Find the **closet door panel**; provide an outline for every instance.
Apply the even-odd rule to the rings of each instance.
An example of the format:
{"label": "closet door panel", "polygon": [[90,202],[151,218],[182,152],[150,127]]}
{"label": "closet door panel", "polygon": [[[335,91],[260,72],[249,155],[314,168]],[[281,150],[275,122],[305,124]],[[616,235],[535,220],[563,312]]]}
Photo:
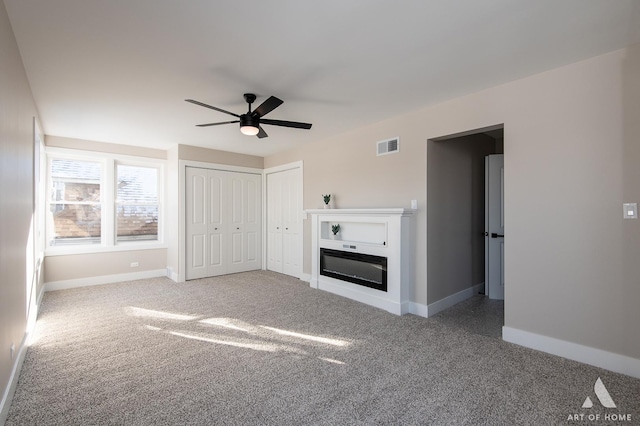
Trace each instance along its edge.
{"label": "closet door panel", "polygon": [[208,276],[215,276],[227,273],[226,262],[226,250],[225,246],[226,240],[225,229],[227,218],[224,210],[225,202],[225,187],[226,183],[224,174],[219,171],[213,170],[208,170],[208,189],[209,197],[208,214],[209,220],[207,225],[209,238]]}
{"label": "closet door panel", "polygon": [[212,269],[208,272],[212,275],[219,275],[222,270],[224,270],[223,255],[224,251],[223,242],[223,238],[221,234],[216,233],[210,235],[210,248],[211,246],[209,261],[209,267]]}
{"label": "closet door panel", "polygon": [[192,279],[204,277],[208,275],[207,266],[208,249],[207,242],[207,204],[208,200],[207,187],[207,170],[192,168],[186,168],[186,174],[187,188],[185,193],[186,199],[186,242],[185,246],[186,250],[186,279]]}
{"label": "closet door panel", "polygon": [[233,232],[231,236],[232,245],[231,252],[231,262],[233,266],[233,272],[240,272],[234,268],[242,269],[243,257],[243,236],[241,232]]}
{"label": "closet door panel", "polygon": [[259,187],[260,181],[254,178],[246,181],[246,224],[249,225],[255,226],[259,225],[261,209],[262,207],[260,202],[261,196]]}
{"label": "closet door panel", "polygon": [[254,174],[187,167],[186,172],[186,261],[186,279],[192,279],[258,269],[261,269],[261,175]]}
{"label": "closet door panel", "polygon": [[260,237],[257,232],[248,232],[247,235],[247,261],[255,263],[259,262],[259,245]]}
{"label": "closet door panel", "polygon": [[246,174],[244,184],[244,198],[245,202],[244,217],[244,231],[243,235],[244,249],[243,253],[246,270],[254,270],[262,268],[261,258],[262,260],[261,252],[262,240],[261,242],[262,224],[261,216],[262,206],[261,175],[252,175]]}
{"label": "closet door panel", "polygon": [[206,254],[205,246],[206,248],[204,235],[193,235],[191,241],[192,242],[191,247],[192,256],[191,257],[191,268],[196,269],[201,269],[206,268],[206,264],[205,260]]}
{"label": "closet door panel", "polygon": [[228,190],[227,204],[229,207],[230,226],[229,230],[230,238],[230,259],[229,272],[240,272],[245,270],[243,263],[244,258],[243,253],[245,249],[243,235],[244,229],[244,194],[243,175],[230,173],[227,186]]}
{"label": "closet door panel", "polygon": [[261,269],[261,241],[260,237],[261,227],[261,194],[260,187],[261,179],[260,175],[244,173],[236,173],[232,178],[229,204],[231,209],[231,249],[232,259],[230,263],[230,272],[239,272]]}
{"label": "closet door panel", "polygon": [[282,246],[283,273],[293,276],[299,277],[302,273],[301,254],[302,249],[300,246],[299,237],[302,229],[301,218],[302,211],[301,188],[301,182],[302,178],[300,169],[294,169],[283,172],[283,187],[282,191],[283,195],[282,206],[283,228]]}
{"label": "closet door panel", "polygon": [[210,200],[209,205],[209,225],[220,226],[223,224],[223,212],[222,210],[224,205],[223,194],[223,176],[221,176],[216,173],[212,174],[210,171],[210,176],[208,177],[209,185]]}
{"label": "closet door panel", "polygon": [[282,224],[282,173],[272,173],[267,175],[267,269],[273,271],[282,273],[282,234],[281,230]]}
{"label": "closet door panel", "polygon": [[302,276],[302,250],[300,239],[302,228],[302,172],[300,168],[296,168],[280,172],[267,174],[267,269],[297,277]]}

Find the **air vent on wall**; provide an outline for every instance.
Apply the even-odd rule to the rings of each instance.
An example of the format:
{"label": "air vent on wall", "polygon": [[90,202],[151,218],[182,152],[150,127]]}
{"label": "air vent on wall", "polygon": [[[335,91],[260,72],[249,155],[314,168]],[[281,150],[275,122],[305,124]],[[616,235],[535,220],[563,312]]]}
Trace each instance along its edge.
{"label": "air vent on wall", "polygon": [[377,156],[390,154],[399,152],[399,137],[395,137],[390,139],[381,141],[377,143]]}

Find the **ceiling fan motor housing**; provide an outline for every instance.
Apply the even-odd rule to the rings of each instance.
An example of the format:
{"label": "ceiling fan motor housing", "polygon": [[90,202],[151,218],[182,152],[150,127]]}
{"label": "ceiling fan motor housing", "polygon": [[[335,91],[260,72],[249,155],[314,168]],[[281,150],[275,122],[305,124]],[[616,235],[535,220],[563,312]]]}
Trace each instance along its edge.
{"label": "ceiling fan motor housing", "polygon": [[241,128],[247,126],[258,128],[260,123],[259,117],[255,117],[248,113],[240,115],[240,126]]}

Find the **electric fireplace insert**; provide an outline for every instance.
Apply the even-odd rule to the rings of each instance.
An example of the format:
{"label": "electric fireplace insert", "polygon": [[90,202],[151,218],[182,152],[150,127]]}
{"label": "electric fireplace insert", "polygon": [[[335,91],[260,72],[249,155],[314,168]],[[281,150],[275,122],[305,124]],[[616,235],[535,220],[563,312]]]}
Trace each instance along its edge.
{"label": "electric fireplace insert", "polygon": [[387,292],[387,258],[367,254],[320,248],[320,275],[326,276]]}

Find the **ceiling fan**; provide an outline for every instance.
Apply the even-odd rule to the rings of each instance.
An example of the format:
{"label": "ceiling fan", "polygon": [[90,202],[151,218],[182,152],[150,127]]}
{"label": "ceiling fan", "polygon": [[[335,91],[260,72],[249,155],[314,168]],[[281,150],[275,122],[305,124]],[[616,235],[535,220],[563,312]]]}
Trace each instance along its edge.
{"label": "ceiling fan", "polygon": [[260,124],[266,124],[293,128],[306,129],[310,129],[313,124],[279,120],[266,119],[262,117],[272,111],[284,102],[278,98],[271,96],[253,111],[251,109],[251,105],[256,99],[256,94],[246,93],[243,97],[248,104],[248,112],[240,115],[191,99],[186,99],[185,101],[231,115],[237,117],[237,120],[196,125],[199,127],[203,127],[235,123],[240,123],[240,130],[243,134],[252,136],[255,135],[259,138],[269,137]]}

